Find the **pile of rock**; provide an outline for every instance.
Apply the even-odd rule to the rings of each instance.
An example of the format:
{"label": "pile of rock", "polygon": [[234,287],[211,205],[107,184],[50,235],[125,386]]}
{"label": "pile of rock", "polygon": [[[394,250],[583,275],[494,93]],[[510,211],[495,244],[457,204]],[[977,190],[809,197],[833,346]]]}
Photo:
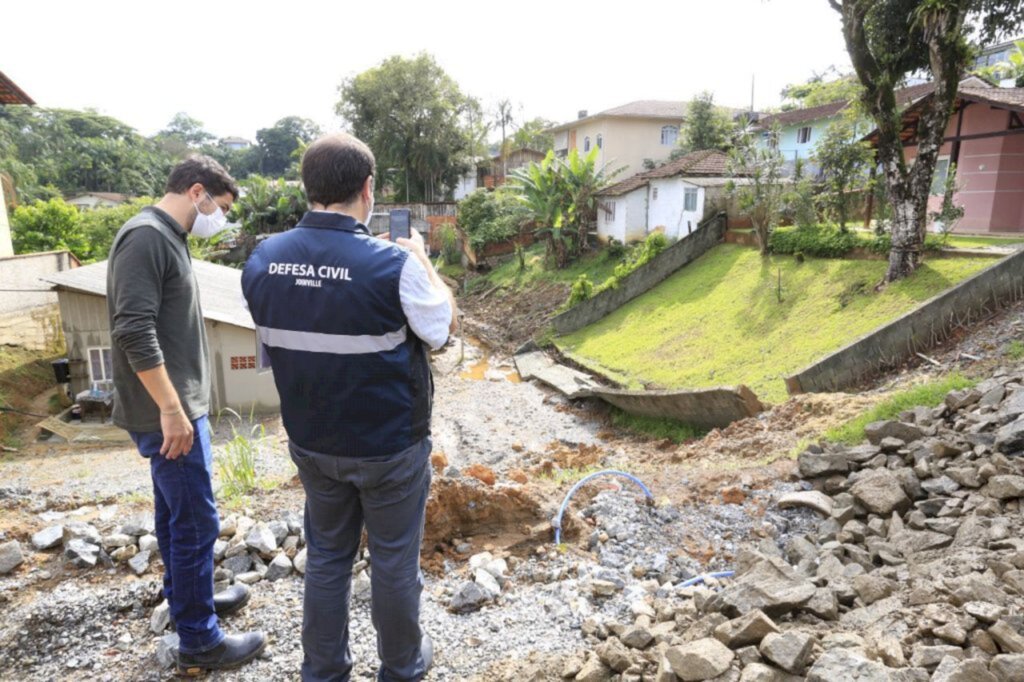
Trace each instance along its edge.
{"label": "pile of rock", "polygon": [[[246,516],[230,515],[220,521],[220,536],[214,546],[216,588],[220,589],[236,582],[252,584],[261,580],[277,580],[296,572],[305,573],[306,557],[302,518],[293,512],[286,512],[278,519],[267,522],[258,522]],[[37,551],[60,550],[66,563],[85,570],[100,565],[109,568],[122,564],[138,576],[146,573],[154,559],[160,557],[152,514],[140,513],[133,516],[119,526],[109,526],[104,533],[92,523],[77,521],[48,526],[31,535],[31,545]],[[0,546],[0,568],[11,570],[23,561],[20,544],[15,540]]]}
{"label": "pile of rock", "polygon": [[918,408],[901,414],[899,420],[873,423],[867,427],[868,443],[854,447],[812,446],[797,461],[809,489],[786,497],[785,505],[811,507],[826,516],[814,533],[789,539],[782,547],[768,540],[739,551],[735,577],[720,584],[669,590],[650,580],[645,598],[633,604],[630,620],[591,617],[582,626],[592,651],[566,665],[562,677],[589,681],[620,680],[766,682],[804,679],[817,682],[859,681],[1010,682],[1024,679],[1024,477],[1024,394],[1021,376],[1003,371],[972,389],[951,392],[938,408]]}
{"label": "pile of rock", "polygon": [[509,565],[505,558],[496,557],[490,552],[481,552],[470,557],[468,568],[472,578],[461,583],[455,590],[449,601],[449,610],[456,613],[466,613],[478,610],[484,605],[497,599],[508,581]]}

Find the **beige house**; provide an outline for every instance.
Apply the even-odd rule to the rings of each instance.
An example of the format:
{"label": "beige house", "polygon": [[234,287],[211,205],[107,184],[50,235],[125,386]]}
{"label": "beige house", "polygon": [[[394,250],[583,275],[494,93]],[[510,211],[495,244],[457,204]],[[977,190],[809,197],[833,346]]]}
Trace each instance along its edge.
{"label": "beige house", "polygon": [[585,111],[580,111],[578,119],[549,129],[555,136],[554,148],[557,156],[565,156],[574,148],[584,155],[597,147],[597,166],[606,166],[609,171],[623,169],[619,177],[626,177],[644,171],[644,160],[649,159],[657,163],[668,159],[678,140],[688,106],[684,101],[641,100],[590,115]]}
{"label": "beige house", "polygon": [[56,352],[61,342],[60,316],[57,295],[51,291],[43,278],[78,267],[79,260],[67,251],[52,251],[0,257],[0,344],[19,346],[30,349]]}
{"label": "beige house", "polygon": [[[212,412],[229,407],[244,415],[252,411],[261,414],[279,411],[280,401],[271,373],[257,373],[257,342],[253,320],[243,304],[240,270],[207,262],[195,260],[193,266],[199,288],[211,358]],[[61,320],[67,346],[72,393],[90,388],[91,382],[111,380],[110,353],[111,341],[106,298],[107,261],[103,261],[42,278],[53,285],[59,300]]]}

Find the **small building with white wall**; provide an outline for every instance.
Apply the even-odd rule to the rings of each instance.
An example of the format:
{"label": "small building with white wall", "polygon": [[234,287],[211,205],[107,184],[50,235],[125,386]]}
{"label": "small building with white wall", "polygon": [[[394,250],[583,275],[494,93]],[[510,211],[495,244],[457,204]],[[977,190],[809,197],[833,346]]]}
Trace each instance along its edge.
{"label": "small building with white wall", "polygon": [[625,243],[644,239],[651,232],[659,231],[676,240],[692,232],[709,213],[722,206],[726,186],[729,181],[727,174],[727,156],[718,150],[703,150],[688,154],[653,170],[638,174],[598,192],[599,200],[597,227],[599,238],[603,241],[613,238]]}
{"label": "small building with white wall", "polygon": [[[242,414],[250,413],[265,414],[279,411],[280,401],[271,373],[257,373],[257,343],[254,322],[243,304],[240,270],[194,259],[193,267],[198,283],[210,353],[212,394],[212,412],[228,407]],[[88,388],[95,381],[109,381],[111,339],[106,297],[107,260],[43,278],[54,286],[59,301],[61,322],[66,342],[73,395]]]}
{"label": "small building with white wall", "polygon": [[61,344],[61,330],[58,297],[43,278],[79,267],[79,260],[68,251],[53,251],[0,257],[0,344],[19,346],[32,350],[57,352]]}
{"label": "small building with white wall", "polygon": [[85,211],[100,208],[108,208],[120,205],[125,203],[130,199],[127,195],[119,193],[107,192],[86,192],[66,199],[66,203],[75,207],[80,211]]}

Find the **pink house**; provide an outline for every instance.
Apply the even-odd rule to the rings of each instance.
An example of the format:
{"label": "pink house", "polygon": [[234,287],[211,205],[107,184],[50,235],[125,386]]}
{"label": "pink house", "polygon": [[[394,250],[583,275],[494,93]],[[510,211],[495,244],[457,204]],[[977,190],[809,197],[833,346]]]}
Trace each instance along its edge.
{"label": "pink house", "polygon": [[[959,187],[953,201],[965,208],[965,215],[955,228],[956,232],[977,233],[1024,233],[1024,88],[967,87],[961,86],[946,133],[945,142],[940,151],[929,207],[937,211],[941,205],[943,189],[950,165],[955,164]],[[903,116],[905,149],[908,162],[916,156],[914,138],[920,102],[906,109]]]}

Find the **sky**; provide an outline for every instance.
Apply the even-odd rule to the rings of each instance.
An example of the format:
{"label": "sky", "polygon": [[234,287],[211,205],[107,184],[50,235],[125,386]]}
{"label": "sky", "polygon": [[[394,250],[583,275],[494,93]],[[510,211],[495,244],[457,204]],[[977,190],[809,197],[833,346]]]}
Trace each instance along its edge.
{"label": "sky", "polygon": [[753,0],[586,2],[520,0],[514,3],[377,1],[361,3],[312,0],[229,2],[58,2],[38,0],[31,2],[5,2],[0,13],[0,69],[42,106],[97,110],[124,121],[148,136],[164,128],[176,112],[187,112],[218,137],[240,136],[253,140],[257,131],[290,114],[313,119],[326,131],[345,127],[334,111],[340,83],[392,56],[429,52],[466,93],[478,97],[489,111],[500,99],[509,98],[518,121],[540,116],[563,123],[584,109],[592,113],[640,99],[688,100],[705,89],[713,92],[717,103],[734,107],[749,107],[753,78],[755,108],[779,106],[781,89],[788,83],[801,82],[832,65],[849,67],[838,16],[824,0]]}

